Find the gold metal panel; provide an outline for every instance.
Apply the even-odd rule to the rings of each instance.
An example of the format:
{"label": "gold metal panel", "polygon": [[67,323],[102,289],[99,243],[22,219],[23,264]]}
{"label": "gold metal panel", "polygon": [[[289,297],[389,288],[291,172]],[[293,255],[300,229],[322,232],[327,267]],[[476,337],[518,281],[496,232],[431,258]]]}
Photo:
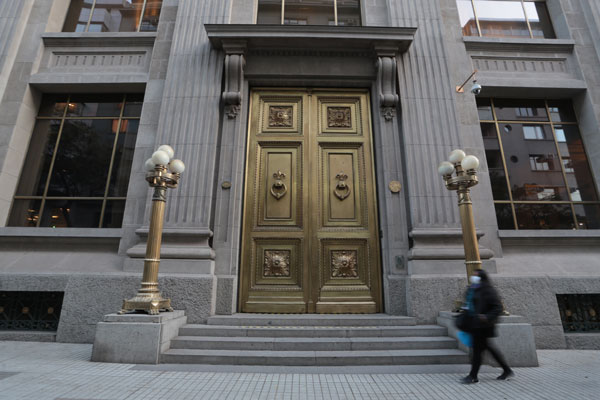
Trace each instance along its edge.
{"label": "gold metal panel", "polygon": [[302,97],[297,96],[287,97],[276,97],[266,96],[260,98],[260,129],[257,135],[278,135],[283,134],[300,135],[302,130]]}
{"label": "gold metal panel", "polygon": [[319,125],[318,130],[319,134],[350,135],[362,135],[362,124],[360,112],[360,98],[352,97],[334,97],[330,98],[324,97],[319,97],[318,116]]}
{"label": "gold metal panel", "polygon": [[258,142],[256,146],[258,154],[257,168],[258,172],[254,196],[258,209],[257,215],[258,219],[257,226],[261,227],[268,226],[293,226],[300,227],[302,223],[302,172],[303,168],[301,158],[302,154],[301,143],[295,142]]}
{"label": "gold metal panel", "polygon": [[302,272],[301,267],[303,263],[301,239],[255,239],[253,245],[253,253],[255,260],[253,264],[254,269],[252,289],[271,289],[275,286],[283,286],[287,290],[301,290],[302,284]]}
{"label": "gold metal panel", "polygon": [[366,211],[362,206],[365,202],[366,195],[363,164],[362,143],[348,144],[320,143],[320,169],[322,173],[321,177],[320,194],[322,201],[322,213],[321,224],[325,227],[366,227],[367,216]]}
{"label": "gold metal panel", "polygon": [[375,185],[370,126],[369,97],[366,91],[322,90],[264,90],[253,90],[251,96],[245,189],[239,303],[241,312],[314,313],[371,313],[381,311],[381,279]]}
{"label": "gold metal panel", "polygon": [[321,241],[320,261],[321,278],[320,283],[319,298],[316,304],[316,310],[320,313],[372,313],[377,311],[377,301],[372,291],[371,284],[373,266],[369,265],[372,259],[369,254],[369,248],[366,240],[345,239],[330,239]]}
{"label": "gold metal panel", "polygon": [[345,239],[346,240],[335,239],[325,239],[320,242],[321,252],[320,262],[321,268],[321,289],[330,290],[335,290],[341,286],[344,287],[352,286],[352,290],[368,290],[370,279],[368,272],[370,268],[369,263],[367,240]]}

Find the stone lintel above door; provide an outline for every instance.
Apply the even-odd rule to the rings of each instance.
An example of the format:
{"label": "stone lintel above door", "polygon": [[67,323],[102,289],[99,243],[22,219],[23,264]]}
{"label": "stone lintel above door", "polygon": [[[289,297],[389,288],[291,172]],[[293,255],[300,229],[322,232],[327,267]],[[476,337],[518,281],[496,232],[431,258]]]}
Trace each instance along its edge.
{"label": "stone lintel above door", "polygon": [[[417,29],[413,27],[366,27],[223,24],[205,24],[205,29],[213,48],[224,52],[225,60],[224,89],[222,96],[225,112],[230,119],[237,117],[242,101],[242,90],[244,78],[259,86],[267,81],[285,86],[319,86],[326,81],[337,84],[342,81],[347,85],[369,87],[369,81],[376,80],[380,106],[387,122],[393,118],[398,101],[396,77],[396,55],[408,51]],[[296,57],[292,63],[289,57]],[[342,60],[352,58],[352,62]]]}
{"label": "stone lintel above door", "polygon": [[396,49],[396,53],[403,53],[409,48],[414,38],[417,28],[413,27],[363,27],[288,25],[220,24],[205,24],[204,26],[213,48],[221,50],[227,42],[243,40],[247,42],[248,49],[283,49],[287,50],[302,49],[308,51],[336,50],[359,51],[372,50],[376,47],[383,46]]}

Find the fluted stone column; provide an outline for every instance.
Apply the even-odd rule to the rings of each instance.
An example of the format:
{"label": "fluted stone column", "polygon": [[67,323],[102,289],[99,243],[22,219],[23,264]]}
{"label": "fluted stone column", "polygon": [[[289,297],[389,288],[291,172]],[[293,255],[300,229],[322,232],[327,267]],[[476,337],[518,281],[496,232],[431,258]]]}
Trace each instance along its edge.
{"label": "fluted stone column", "polygon": [[[163,236],[161,271],[212,275],[214,271],[214,252],[209,243],[212,236],[211,221],[215,197],[215,175],[219,137],[221,83],[223,67],[223,55],[211,48],[203,24],[208,23],[226,23],[228,19],[230,2],[219,0],[178,0],[177,12],[161,103],[155,140],[146,150],[144,156],[148,157],[152,149],[161,144],[170,144],[175,150],[176,156],[185,162],[186,170],[177,189],[170,192],[167,200]],[[142,240],[127,250],[127,254],[134,259],[142,259],[150,208],[149,192],[147,190],[145,213],[137,215],[132,223],[143,227],[136,231]]]}
{"label": "fluted stone column", "polygon": [[597,82],[600,82],[600,71],[598,67],[600,60],[600,3],[596,0],[579,0],[579,1],[567,3],[563,5],[570,31],[576,43],[575,52],[580,62],[583,76],[587,82],[596,82],[595,84],[588,84],[587,92],[574,99],[575,110],[579,110],[578,118],[581,134],[583,138],[589,162],[596,180],[596,185],[600,189],[600,136],[597,131],[600,123],[600,88]]}
{"label": "fluted stone column", "polygon": [[[409,205],[410,234],[412,241],[408,269],[409,274],[450,274],[464,271],[462,241],[456,196],[446,190],[437,172],[437,164],[446,159],[451,149],[463,147],[480,158],[484,157],[483,140],[472,141],[472,127],[465,129],[460,120],[454,89],[456,85],[449,69],[449,58],[439,0],[425,0],[417,2],[406,0],[388,1],[392,26],[418,26],[418,32],[412,45],[398,60],[399,91],[401,108],[401,130],[404,143],[407,194]],[[485,182],[475,189],[474,198],[478,190],[489,190],[489,182]],[[491,257],[492,251],[482,251],[482,257]],[[467,68],[466,77],[471,72]]]}
{"label": "fluted stone column", "polygon": [[48,10],[51,4],[50,0],[44,0],[36,3],[32,0],[15,1],[7,0],[0,0],[0,187],[0,226],[6,226],[11,205],[27,150],[39,104],[40,96],[29,87],[29,76],[34,71],[41,44],[40,37],[47,27],[48,17],[42,10]]}
{"label": "fluted stone column", "polygon": [[31,7],[31,1],[18,1],[0,0],[0,99],[3,97],[10,71],[12,67],[19,43],[25,27],[25,24],[18,22],[24,10]]}

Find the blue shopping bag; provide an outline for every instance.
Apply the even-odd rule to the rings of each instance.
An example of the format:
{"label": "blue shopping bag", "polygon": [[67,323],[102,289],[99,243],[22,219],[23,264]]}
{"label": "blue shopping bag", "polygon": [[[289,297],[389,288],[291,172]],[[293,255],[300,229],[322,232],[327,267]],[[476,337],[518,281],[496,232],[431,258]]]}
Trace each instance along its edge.
{"label": "blue shopping bag", "polygon": [[457,336],[460,342],[464,344],[464,345],[468,347],[472,347],[473,342],[472,335],[466,332],[462,331],[458,331],[457,334]]}

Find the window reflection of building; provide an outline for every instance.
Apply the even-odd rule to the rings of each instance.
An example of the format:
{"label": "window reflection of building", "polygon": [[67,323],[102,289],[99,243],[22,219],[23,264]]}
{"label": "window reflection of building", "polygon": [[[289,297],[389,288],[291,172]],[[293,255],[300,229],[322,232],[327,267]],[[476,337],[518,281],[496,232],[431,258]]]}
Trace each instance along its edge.
{"label": "window reflection of building", "polygon": [[120,227],[122,219],[142,104],[142,95],[107,95],[48,95],[44,97],[31,140],[25,164],[27,168],[22,173],[14,200],[8,226],[53,227]]}
{"label": "window reflection of building", "polygon": [[162,4],[162,0],[73,0],[70,5],[66,20],[63,29],[66,32],[125,32],[148,31],[157,31],[158,21]]}
{"label": "window reflection of building", "polygon": [[499,228],[505,229],[600,229],[600,202],[571,104],[567,101],[488,99],[478,99],[478,107]]}
{"label": "window reflection of building", "polygon": [[552,155],[549,156],[540,154],[530,154],[529,156],[531,168],[532,171],[547,171],[553,169],[552,160]]}
{"label": "window reflection of building", "polygon": [[360,26],[360,4],[358,0],[259,0],[258,5],[257,24],[309,25],[350,26]]}
{"label": "window reflection of building", "polygon": [[540,0],[535,2],[518,0],[507,0],[503,1],[491,0],[456,0],[462,29],[465,36],[510,37],[533,38],[555,38],[555,36],[545,2]]}

